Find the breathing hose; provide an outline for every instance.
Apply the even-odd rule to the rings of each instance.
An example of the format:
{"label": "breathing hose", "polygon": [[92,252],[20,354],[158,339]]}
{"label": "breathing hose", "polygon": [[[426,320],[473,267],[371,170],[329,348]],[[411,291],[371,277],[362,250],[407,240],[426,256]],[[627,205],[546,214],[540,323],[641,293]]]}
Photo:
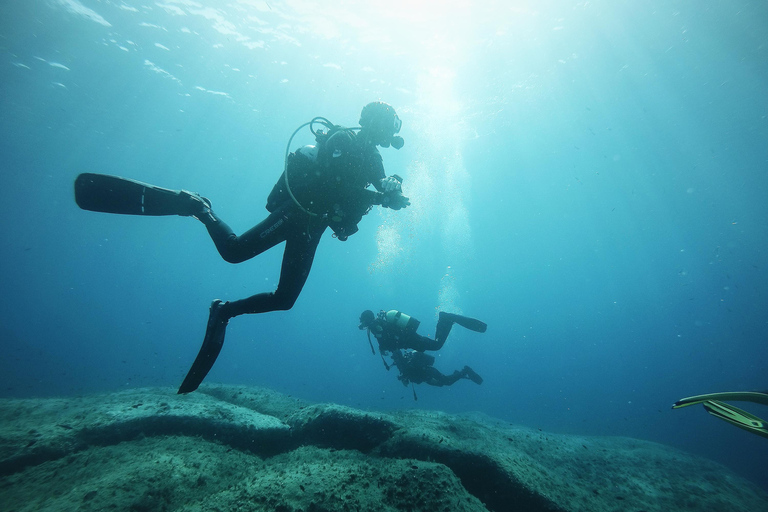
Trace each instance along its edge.
{"label": "breathing hose", "polygon": [[[310,216],[319,217],[320,215],[309,210],[300,203],[293,193],[290,187],[288,173],[288,159],[290,152],[290,148],[292,141],[300,130],[307,126],[309,126],[311,132],[317,139],[317,134],[313,128],[314,123],[320,124],[326,127],[329,131],[336,126],[331,121],[326,118],[317,116],[310,121],[302,124],[295,130],[289,139],[285,152],[284,163],[284,180],[287,191],[293,202],[305,213]],[[360,128],[345,128],[345,130],[354,130]]]}

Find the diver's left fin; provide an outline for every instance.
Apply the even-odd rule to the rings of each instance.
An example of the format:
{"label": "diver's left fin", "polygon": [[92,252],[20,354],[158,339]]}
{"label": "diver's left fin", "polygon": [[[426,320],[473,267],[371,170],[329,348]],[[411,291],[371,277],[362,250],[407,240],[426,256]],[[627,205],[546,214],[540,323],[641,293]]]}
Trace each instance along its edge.
{"label": "diver's left fin", "polygon": [[191,198],[191,194],[183,191],[167,189],[127,178],[103,174],[83,173],[78,176],[75,181],[75,200],[81,209],[92,211],[119,214],[156,216],[175,215],[191,215],[200,209],[199,204],[195,205],[195,199]]}
{"label": "diver's left fin", "polygon": [[455,322],[461,326],[466,328],[472,331],[480,333],[485,333],[487,329],[487,324],[479,320],[472,318],[457,315]]}

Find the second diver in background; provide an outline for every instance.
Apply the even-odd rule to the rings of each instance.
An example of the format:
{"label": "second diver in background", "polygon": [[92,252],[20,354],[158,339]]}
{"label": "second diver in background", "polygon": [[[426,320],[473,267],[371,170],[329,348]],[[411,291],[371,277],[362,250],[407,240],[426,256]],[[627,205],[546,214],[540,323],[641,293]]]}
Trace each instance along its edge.
{"label": "second diver in background", "polygon": [[391,354],[393,365],[397,367],[399,372],[398,378],[404,385],[424,383],[434,386],[449,386],[463,378],[469,379],[478,384],[482,384],[483,380],[472,368],[466,366],[460,371],[455,371],[450,375],[443,374],[433,366],[435,361],[434,356],[422,353],[426,350],[439,350],[445,343],[453,325],[457,324],[475,332],[484,333],[488,326],[480,320],[442,311],[438,314],[438,320],[434,339],[418,334],[417,330],[420,324],[418,320],[397,310],[381,311],[376,315],[370,310],[364,310],[360,316],[359,330],[366,330],[371,350],[376,353],[370,335],[377,339],[380,354],[387,371],[392,367],[384,358],[384,354]]}
{"label": "second diver in background", "polygon": [[412,350],[394,350],[392,353],[393,363],[399,370],[398,379],[406,386],[410,383],[418,384],[423,383],[439,387],[452,385],[460,379],[468,379],[479,385],[484,381],[481,376],[468,366],[464,366],[462,370],[456,370],[450,375],[445,375],[434,367],[435,356]]}
{"label": "second diver in background", "polygon": [[487,325],[482,321],[456,314],[440,311],[434,339],[416,333],[420,322],[415,318],[396,310],[380,311],[377,316],[370,310],[365,310],[360,314],[359,330],[367,330],[372,351],[373,346],[370,338],[371,334],[377,339],[380,352],[385,353],[400,349],[411,349],[422,352],[426,350],[439,350],[445,343],[454,323],[473,331],[483,333],[487,330]]}

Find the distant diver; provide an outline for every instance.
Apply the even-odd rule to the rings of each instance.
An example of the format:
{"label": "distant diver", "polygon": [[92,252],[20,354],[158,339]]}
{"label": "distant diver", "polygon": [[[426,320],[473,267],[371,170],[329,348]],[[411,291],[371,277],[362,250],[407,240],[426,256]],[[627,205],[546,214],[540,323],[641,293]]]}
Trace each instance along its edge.
{"label": "distant diver", "polygon": [[397,367],[399,372],[398,378],[406,387],[410,383],[418,384],[423,383],[436,387],[449,386],[461,379],[468,379],[479,385],[483,383],[483,378],[467,365],[461,370],[456,370],[450,375],[445,375],[434,367],[435,356],[412,350],[394,350],[392,354],[393,364]]}
{"label": "distant diver", "polygon": [[394,352],[399,349],[411,349],[421,352],[428,350],[439,350],[445,343],[454,323],[473,331],[483,333],[487,330],[487,325],[482,321],[456,314],[444,312],[439,312],[435,335],[435,339],[420,335],[416,331],[421,323],[415,318],[396,310],[385,311],[381,310],[377,316],[370,310],[366,310],[361,313],[359,320],[359,330],[367,330],[369,344],[374,355],[375,351],[371,339],[371,333],[377,339],[380,353]]}
{"label": "distant diver", "polygon": [[[416,333],[420,323],[417,319],[398,310],[380,311],[377,316],[370,309],[361,312],[358,329],[367,331],[368,341],[374,355],[375,351],[371,338],[372,334],[377,339],[381,360],[388,371],[393,364],[400,372],[398,379],[406,386],[410,383],[424,383],[434,386],[450,386],[460,379],[467,378],[478,384],[484,380],[468,366],[450,375],[445,375],[432,366],[435,360],[433,356],[422,353],[426,350],[439,350],[445,343],[454,323],[476,332],[485,333],[488,326],[480,320],[442,311],[439,313],[434,340]],[[393,360],[392,365],[388,364],[383,356],[390,353]],[[417,398],[414,388],[414,400]]]}
{"label": "distant diver", "polygon": [[724,392],[700,395],[682,399],[674,403],[672,408],[676,409],[696,404],[702,404],[706,411],[716,417],[757,435],[768,438],[768,424],[760,418],[739,408],[724,402],[725,400],[734,401],[746,401],[764,405],[768,405],[768,391],[753,391],[751,392]]}
{"label": "distant diver", "polygon": [[[325,118],[316,117],[296,129],[286,146],[284,171],[268,196],[266,208],[270,214],[263,221],[239,236],[213,212],[209,199],[192,192],[166,189],[124,178],[98,174],[81,174],[75,181],[76,204],[87,210],[120,214],[192,216],[203,223],[223,259],[231,263],[239,263],[250,259],[282,242],[285,246],[279,281],[275,291],[258,294],[245,299],[229,302],[213,300],[203,344],[178,393],[188,393],[196,390],[213,365],[222,347],[228,322],[234,316],[291,309],[305,284],[322,234],[330,226],[334,237],[344,241],[358,230],[357,224],[374,204],[397,210],[410,206],[410,201],[402,192],[402,178],[396,175],[387,177],[377,146],[403,148],[404,140],[398,135],[402,123],[393,107],[383,102],[372,102],[362,109],[358,128],[347,128],[333,124]],[[306,145],[290,153],[291,143],[296,134],[307,125],[315,137],[316,145]],[[371,184],[376,190],[367,189]]]}

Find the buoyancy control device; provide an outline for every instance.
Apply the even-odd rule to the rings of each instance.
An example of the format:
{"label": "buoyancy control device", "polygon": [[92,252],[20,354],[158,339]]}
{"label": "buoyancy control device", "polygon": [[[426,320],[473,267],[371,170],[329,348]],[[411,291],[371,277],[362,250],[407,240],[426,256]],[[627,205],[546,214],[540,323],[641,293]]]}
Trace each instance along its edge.
{"label": "buoyancy control device", "polygon": [[[366,189],[367,181],[360,171],[363,164],[356,140],[358,128],[348,128],[337,125],[322,117],[316,117],[294,130],[286,148],[284,172],[268,196],[266,208],[272,212],[287,201],[291,201],[307,215],[325,220],[332,229],[336,237],[343,241],[358,230],[357,224],[372,206],[375,192]],[[307,125],[315,138],[316,145],[306,145],[290,153],[291,143],[298,132]],[[325,128],[314,129],[317,124]]]}

